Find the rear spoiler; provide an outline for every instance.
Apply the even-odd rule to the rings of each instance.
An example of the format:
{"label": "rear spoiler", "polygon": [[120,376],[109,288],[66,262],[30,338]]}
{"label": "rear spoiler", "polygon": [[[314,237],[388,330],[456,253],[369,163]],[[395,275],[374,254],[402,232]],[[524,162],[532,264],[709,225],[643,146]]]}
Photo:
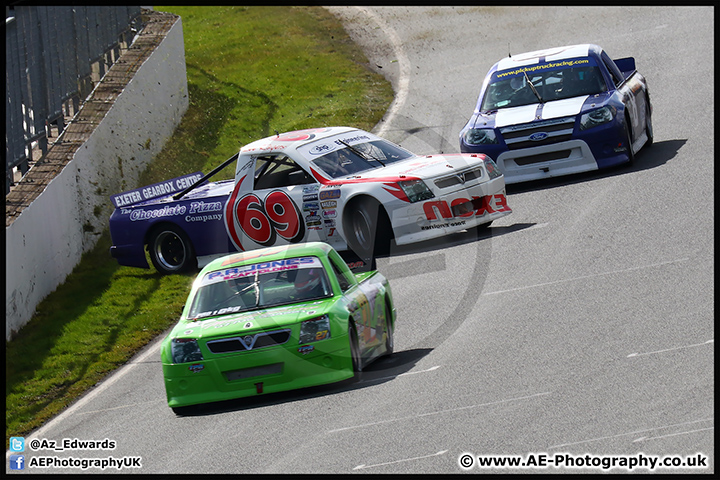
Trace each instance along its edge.
{"label": "rear spoiler", "polygon": [[238,152],[207,174],[203,176],[202,172],[197,172],[147,186],[124,192],[111,196],[111,201],[116,208],[124,207],[152,199],[172,194],[174,200],[177,200],[204,183],[208,179],[237,159],[239,155]]}
{"label": "rear spoiler", "polygon": [[239,156],[239,152],[238,152],[220,165],[201,178],[196,182],[194,184],[190,185],[181,192],[173,196],[173,200],[177,200],[182,197],[214,175],[218,172],[226,167],[231,163],[236,161]]}
{"label": "rear spoiler", "polygon": [[626,79],[630,77],[630,75],[636,71],[636,66],[634,57],[627,57],[624,58],[613,60],[616,65],[623,75],[624,78]]}

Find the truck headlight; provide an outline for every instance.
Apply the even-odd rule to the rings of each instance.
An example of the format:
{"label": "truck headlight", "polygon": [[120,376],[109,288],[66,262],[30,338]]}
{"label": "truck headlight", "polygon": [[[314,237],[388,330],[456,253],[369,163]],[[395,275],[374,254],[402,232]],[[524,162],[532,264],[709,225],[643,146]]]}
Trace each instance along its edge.
{"label": "truck headlight", "polygon": [[580,130],[586,130],[612,121],[616,114],[616,109],[612,106],[606,106],[599,109],[583,114],[580,119]]}
{"label": "truck headlight", "polygon": [[419,179],[415,180],[398,181],[398,184],[405,194],[411,203],[434,198],[434,194],[432,192],[422,180]]}
{"label": "truck headlight", "polygon": [[484,161],[490,179],[496,178],[502,176],[502,173],[499,169],[494,161],[487,155]]}
{"label": "truck headlight", "polygon": [[464,134],[464,140],[466,144],[471,145],[478,145],[497,144],[499,143],[495,132],[493,129],[468,129]]}
{"label": "truck headlight", "polygon": [[299,341],[300,344],[304,344],[325,339],[330,338],[330,327],[328,314],[323,316],[302,322],[300,330]]}
{"label": "truck headlight", "polygon": [[203,356],[200,350],[198,343],[196,339],[191,339],[175,338],[171,340],[171,359],[174,364],[199,361],[203,360]]}

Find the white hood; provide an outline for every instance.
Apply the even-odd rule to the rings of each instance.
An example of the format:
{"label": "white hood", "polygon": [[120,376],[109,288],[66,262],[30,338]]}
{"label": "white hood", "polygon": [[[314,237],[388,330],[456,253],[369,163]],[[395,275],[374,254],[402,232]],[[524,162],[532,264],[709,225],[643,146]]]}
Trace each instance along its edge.
{"label": "white hood", "polygon": [[441,177],[455,173],[483,163],[482,157],[472,154],[461,154],[441,154],[422,156],[417,156],[401,161],[389,164],[385,167],[380,167],[373,170],[366,171],[350,177],[351,178],[376,178],[380,179],[390,177],[409,176],[423,178],[423,179]]}
{"label": "white hood", "polygon": [[566,116],[577,115],[581,110],[583,105],[588,98],[588,95],[547,102],[543,104],[534,104],[503,109],[499,109],[496,115],[496,126],[501,128],[506,126],[518,124],[529,123],[535,120],[544,120]]}

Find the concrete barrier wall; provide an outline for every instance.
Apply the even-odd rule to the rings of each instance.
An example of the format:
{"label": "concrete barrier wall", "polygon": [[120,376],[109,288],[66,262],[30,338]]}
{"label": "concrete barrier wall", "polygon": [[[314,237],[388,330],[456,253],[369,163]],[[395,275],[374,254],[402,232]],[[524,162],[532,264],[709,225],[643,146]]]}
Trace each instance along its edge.
{"label": "concrete barrier wall", "polygon": [[[64,167],[6,229],[6,340],[10,340],[32,317],[38,304],[61,284],[81,259],[81,255],[94,247],[101,232],[107,227],[112,208],[109,196],[137,186],[139,175],[169,139],[189,105],[181,18],[173,16],[169,21],[166,16],[167,32],[156,26],[156,45],[143,47],[152,51],[126,81],[126,86],[112,99],[112,105],[93,127]],[[84,106],[76,117],[82,123]],[[103,82],[99,82],[94,95],[101,90]],[[92,94],[85,106],[92,104]],[[112,67],[106,76],[111,79]]]}

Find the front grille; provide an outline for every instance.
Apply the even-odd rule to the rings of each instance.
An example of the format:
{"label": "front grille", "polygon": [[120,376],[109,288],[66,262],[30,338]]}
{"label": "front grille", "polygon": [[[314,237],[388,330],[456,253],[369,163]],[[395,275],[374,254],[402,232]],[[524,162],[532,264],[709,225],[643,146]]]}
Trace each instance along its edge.
{"label": "front grille", "polygon": [[480,179],[483,175],[483,170],[481,166],[473,169],[462,172],[435,180],[435,184],[438,188],[442,189],[464,184],[473,180]]}
{"label": "front grille", "polygon": [[281,374],[283,370],[283,363],[277,363],[268,365],[224,372],[223,373],[228,381],[239,380],[243,380],[254,377],[276,374]]}
{"label": "front grille", "polygon": [[528,156],[515,158],[513,159],[517,165],[522,166],[537,163],[556,160],[568,158],[571,154],[571,150],[563,150],[535,155]]}
{"label": "front grille", "polygon": [[[574,129],[575,117],[567,117],[502,128],[500,131],[507,145],[510,150],[515,150],[557,143],[564,141],[570,140]],[[531,140],[531,137],[540,135],[545,133],[547,137],[537,140]]]}
{"label": "front grille", "polygon": [[253,350],[266,347],[284,344],[290,339],[290,329],[268,332],[263,332],[235,337],[208,341],[206,345],[211,352],[217,354]]}

